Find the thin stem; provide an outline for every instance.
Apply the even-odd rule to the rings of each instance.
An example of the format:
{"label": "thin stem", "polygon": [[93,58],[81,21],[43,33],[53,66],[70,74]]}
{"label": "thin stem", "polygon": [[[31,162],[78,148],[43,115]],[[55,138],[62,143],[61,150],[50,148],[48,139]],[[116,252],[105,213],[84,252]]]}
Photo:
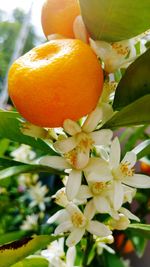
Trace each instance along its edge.
{"label": "thin stem", "polygon": [[91,234],[87,233],[87,240],[86,247],[84,253],[83,262],[82,263],[82,267],[86,267],[89,266],[88,263],[88,257],[93,245],[93,238]]}

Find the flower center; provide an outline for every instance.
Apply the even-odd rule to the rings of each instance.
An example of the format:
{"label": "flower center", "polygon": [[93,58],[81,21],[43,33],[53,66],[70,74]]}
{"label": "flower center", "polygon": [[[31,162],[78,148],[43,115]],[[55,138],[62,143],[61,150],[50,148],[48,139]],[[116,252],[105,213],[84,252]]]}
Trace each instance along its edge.
{"label": "flower center", "polygon": [[95,195],[100,195],[102,191],[106,188],[106,183],[104,182],[96,182],[92,184],[91,189],[92,193]]}
{"label": "flower center", "polygon": [[93,147],[94,143],[94,142],[91,137],[87,134],[82,132],[82,133],[77,134],[78,146],[78,148],[82,150],[84,152],[88,151],[87,150],[87,149],[91,149]]}
{"label": "flower center", "polygon": [[80,228],[84,227],[86,224],[86,219],[82,213],[76,212],[71,216],[71,218],[72,222],[75,227]]}
{"label": "flower center", "polygon": [[134,168],[130,168],[129,165],[130,167],[130,163],[126,162],[124,163],[120,163],[120,169],[124,177],[125,176],[131,176],[129,177],[133,176],[135,171]]}
{"label": "flower center", "polygon": [[76,166],[77,157],[77,153],[76,149],[73,149],[73,150],[65,154],[65,157],[68,162],[73,166]]}

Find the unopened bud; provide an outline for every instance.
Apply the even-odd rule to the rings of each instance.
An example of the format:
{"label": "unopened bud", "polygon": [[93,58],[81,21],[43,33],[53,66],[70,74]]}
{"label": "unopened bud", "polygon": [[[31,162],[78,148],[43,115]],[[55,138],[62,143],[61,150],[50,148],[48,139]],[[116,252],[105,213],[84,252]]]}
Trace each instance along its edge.
{"label": "unopened bud", "polygon": [[81,16],[82,15],[80,15],[76,17],[73,24],[73,29],[75,37],[75,38],[80,40],[86,43],[88,43],[88,33],[86,29],[85,25]]}
{"label": "unopened bud", "polygon": [[123,230],[127,229],[130,223],[129,219],[124,215],[123,214],[119,214],[119,218],[118,220],[112,219],[110,219],[108,223],[112,231],[113,230]]}
{"label": "unopened bud", "polygon": [[47,130],[41,127],[39,127],[28,122],[24,122],[26,123],[22,123],[21,130],[21,132],[25,135],[27,135],[31,137],[37,138],[46,139],[47,135]]}

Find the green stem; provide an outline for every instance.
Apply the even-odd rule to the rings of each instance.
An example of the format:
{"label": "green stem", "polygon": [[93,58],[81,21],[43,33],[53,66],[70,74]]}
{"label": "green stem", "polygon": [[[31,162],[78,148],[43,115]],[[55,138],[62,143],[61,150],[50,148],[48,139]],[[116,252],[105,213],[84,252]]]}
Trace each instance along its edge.
{"label": "green stem", "polygon": [[91,234],[87,233],[87,241],[85,251],[84,250],[84,255],[82,263],[82,267],[86,267],[89,266],[88,263],[88,257],[93,245],[93,239]]}

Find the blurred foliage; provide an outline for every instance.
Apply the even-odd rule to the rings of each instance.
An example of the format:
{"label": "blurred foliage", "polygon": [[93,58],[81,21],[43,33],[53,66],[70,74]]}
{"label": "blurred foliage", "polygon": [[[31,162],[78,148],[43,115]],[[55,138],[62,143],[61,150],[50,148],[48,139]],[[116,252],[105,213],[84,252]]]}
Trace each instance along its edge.
{"label": "blurred foliage", "polygon": [[[4,79],[7,72],[9,63],[11,59],[11,57],[15,48],[15,44],[20,31],[25,17],[25,13],[21,10],[19,9],[15,9],[12,13],[10,19],[6,21],[6,14],[4,11],[0,10],[0,89],[2,89],[2,83]],[[30,25],[28,34],[25,45],[23,50],[23,54],[25,53],[34,47],[39,37],[36,34],[32,25]]]}

